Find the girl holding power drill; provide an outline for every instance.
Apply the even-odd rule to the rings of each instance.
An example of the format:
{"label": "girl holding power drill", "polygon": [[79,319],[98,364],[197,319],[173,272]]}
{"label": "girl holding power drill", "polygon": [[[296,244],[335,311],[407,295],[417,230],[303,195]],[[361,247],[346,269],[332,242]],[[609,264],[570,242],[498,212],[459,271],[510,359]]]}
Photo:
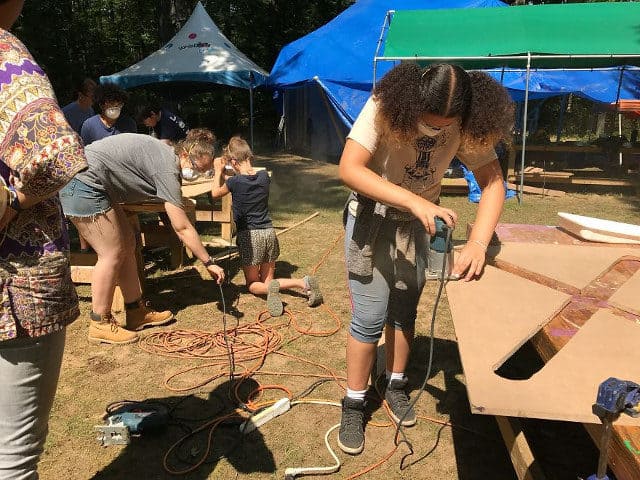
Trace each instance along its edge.
{"label": "girl holding power drill", "polygon": [[414,332],[418,301],[425,282],[425,259],[429,236],[435,233],[435,217],[440,217],[452,229],[458,218],[453,210],[439,205],[441,181],[452,159],[456,156],[472,170],[483,191],[470,239],[458,255],[452,273],[468,281],[481,274],[485,261],[486,249],[499,218],[505,197],[504,181],[494,148],[498,141],[510,138],[514,114],[513,105],[505,89],[485,73],[467,72],[455,65],[439,64],[423,69],[412,63],[403,63],[392,69],[379,83],[354,124],[346,143],[340,162],[340,177],[354,191],[345,208],[346,230],[345,247],[352,307],[352,317],[347,344],[347,393],[342,402],[342,418],[338,443],[345,453],[358,454],[364,449],[364,426],[365,394],[375,358],[376,347],[384,326],[387,384],[385,395],[395,421],[409,427],[417,422],[406,391],[408,381],[405,372]]}

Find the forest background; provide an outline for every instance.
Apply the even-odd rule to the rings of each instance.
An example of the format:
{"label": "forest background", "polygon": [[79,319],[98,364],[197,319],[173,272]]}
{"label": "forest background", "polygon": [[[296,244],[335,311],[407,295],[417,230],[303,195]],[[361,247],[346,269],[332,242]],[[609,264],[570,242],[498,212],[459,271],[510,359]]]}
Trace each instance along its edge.
{"label": "forest background", "polygon": [[[184,25],[198,0],[27,0],[21,18],[13,30],[48,74],[61,106],[75,99],[75,89],[86,76],[94,79],[117,72],[141,60],[165,44]],[[223,33],[243,52],[266,71],[270,71],[282,47],[325,24],[354,2],[347,0],[201,0],[206,10]],[[205,126],[214,130],[221,140],[237,133],[247,135],[249,126],[249,105],[247,91],[212,84],[205,93],[179,92],[158,87],[134,89],[125,108],[131,116],[146,103],[164,103],[177,110],[190,126]],[[576,139],[586,139],[595,128],[594,104],[574,96],[567,103],[554,98],[532,108],[538,108],[538,125],[553,136],[561,109],[565,109],[563,134]],[[275,143],[278,115],[272,91],[262,88],[255,92],[255,131],[256,147],[263,151],[271,149]],[[604,131],[608,133],[617,131],[615,114],[609,114]],[[634,120],[625,119],[622,131],[627,134],[636,125]],[[565,3],[560,1],[547,2],[516,0],[510,4]]]}

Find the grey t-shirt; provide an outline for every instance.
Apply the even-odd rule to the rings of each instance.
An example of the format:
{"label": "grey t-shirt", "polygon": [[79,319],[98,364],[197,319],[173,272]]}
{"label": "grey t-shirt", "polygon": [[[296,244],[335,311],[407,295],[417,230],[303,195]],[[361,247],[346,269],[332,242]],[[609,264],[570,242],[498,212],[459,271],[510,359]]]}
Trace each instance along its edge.
{"label": "grey t-shirt", "polygon": [[182,208],[182,200],[180,174],[176,156],[172,147],[147,135],[126,133],[97,140],[84,148],[89,167],[75,176],[78,180],[101,191],[105,191],[113,202],[126,204],[142,202],[168,202]]}

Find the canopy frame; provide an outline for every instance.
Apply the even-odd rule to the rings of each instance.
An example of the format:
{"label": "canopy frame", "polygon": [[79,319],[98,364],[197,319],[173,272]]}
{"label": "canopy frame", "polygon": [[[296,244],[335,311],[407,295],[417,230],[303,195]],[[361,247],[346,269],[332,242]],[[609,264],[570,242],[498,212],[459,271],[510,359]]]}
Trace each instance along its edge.
{"label": "canopy frame", "polygon": [[[385,32],[389,30],[395,10],[389,10],[386,14],[381,30],[379,43],[373,61],[373,85],[375,89],[376,82],[377,62],[382,61],[400,62],[405,61],[433,63],[448,62],[463,62],[471,61],[478,62],[490,60],[491,62],[526,61],[525,97],[524,102],[522,141],[520,168],[520,177],[518,197],[518,202],[522,204],[524,193],[524,168],[526,153],[525,154],[530,78],[532,65],[532,61],[551,59],[567,60],[584,59],[608,59],[612,60],[619,59],[640,59],[640,54],[545,54],[528,52],[516,55],[459,56],[426,56],[422,55],[408,56],[389,56],[379,55],[380,49]],[[621,63],[620,76],[617,93],[616,104],[620,101],[620,92],[625,65]],[[567,68],[567,70],[584,70],[584,68]],[[524,7],[507,7],[511,8],[526,8]],[[502,65],[503,70],[507,65]]]}

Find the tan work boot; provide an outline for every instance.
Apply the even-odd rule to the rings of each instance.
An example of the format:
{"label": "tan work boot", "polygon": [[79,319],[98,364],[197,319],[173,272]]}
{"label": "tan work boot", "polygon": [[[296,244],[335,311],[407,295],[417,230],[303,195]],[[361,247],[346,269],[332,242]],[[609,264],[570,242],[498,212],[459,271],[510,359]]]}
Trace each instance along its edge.
{"label": "tan work boot", "polygon": [[121,327],[117,322],[111,313],[100,315],[100,321],[91,319],[89,329],[88,340],[92,343],[104,343],[121,345],[128,344],[138,341],[138,334],[127,330]]}
{"label": "tan work boot", "polygon": [[148,326],[160,326],[169,323],[175,316],[169,311],[158,312],[151,309],[148,305],[141,301],[140,301],[137,308],[126,310],[125,314],[126,318],[126,330],[138,331]]}

